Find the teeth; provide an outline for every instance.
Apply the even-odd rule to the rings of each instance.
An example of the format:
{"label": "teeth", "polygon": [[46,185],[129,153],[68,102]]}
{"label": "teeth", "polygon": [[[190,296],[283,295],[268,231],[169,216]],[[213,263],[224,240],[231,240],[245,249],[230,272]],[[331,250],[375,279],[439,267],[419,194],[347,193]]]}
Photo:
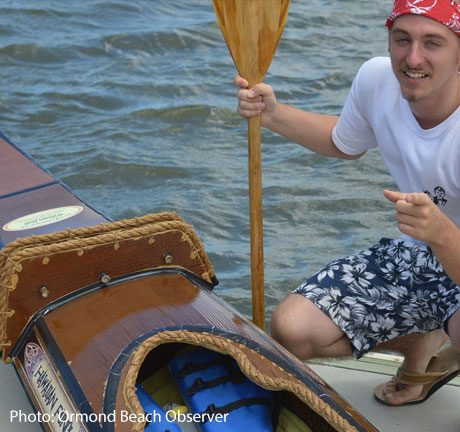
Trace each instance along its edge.
{"label": "teeth", "polygon": [[426,77],[426,74],[421,73],[417,73],[409,72],[406,71],[405,74],[411,78],[422,78]]}

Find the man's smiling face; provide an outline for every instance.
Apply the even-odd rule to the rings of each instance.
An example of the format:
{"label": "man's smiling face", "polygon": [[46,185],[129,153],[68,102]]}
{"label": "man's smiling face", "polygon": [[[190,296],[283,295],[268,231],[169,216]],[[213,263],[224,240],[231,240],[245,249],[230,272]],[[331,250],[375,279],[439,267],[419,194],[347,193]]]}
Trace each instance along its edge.
{"label": "man's smiling face", "polygon": [[394,73],[400,85],[403,96],[411,103],[415,103],[434,98],[442,103],[443,96],[457,90],[458,80],[458,73],[460,62],[460,38],[444,25],[430,18],[417,15],[406,14],[397,18],[389,32],[389,49]]}

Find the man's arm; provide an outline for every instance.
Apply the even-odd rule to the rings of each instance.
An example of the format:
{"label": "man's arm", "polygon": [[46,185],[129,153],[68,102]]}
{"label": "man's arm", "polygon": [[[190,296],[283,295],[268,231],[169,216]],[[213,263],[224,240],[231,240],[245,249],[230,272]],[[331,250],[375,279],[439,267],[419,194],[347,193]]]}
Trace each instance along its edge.
{"label": "man's arm", "polygon": [[395,203],[396,214],[396,218],[399,224],[399,229],[404,233],[418,240],[428,243],[446,272],[456,285],[460,285],[460,229],[455,225],[453,221],[442,212],[425,193],[404,193],[385,190],[384,194],[386,198]]}
{"label": "man's arm", "polygon": [[348,155],[337,148],[332,139],[332,132],[338,121],[338,116],[319,114],[301,110],[277,101],[272,87],[261,82],[248,91],[248,82],[239,75],[235,75],[233,81],[240,89],[238,93],[238,113],[245,118],[261,115],[261,125],[321,155],[345,159],[357,159],[365,153],[357,155]]}

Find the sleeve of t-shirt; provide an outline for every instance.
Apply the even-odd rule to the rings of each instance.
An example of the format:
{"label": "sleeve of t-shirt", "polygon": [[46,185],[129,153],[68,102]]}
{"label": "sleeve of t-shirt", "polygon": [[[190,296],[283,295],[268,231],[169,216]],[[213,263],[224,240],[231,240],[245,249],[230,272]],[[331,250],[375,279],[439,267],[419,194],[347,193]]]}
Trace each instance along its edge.
{"label": "sleeve of t-shirt", "polygon": [[377,146],[375,135],[366,115],[372,107],[372,92],[370,88],[366,89],[369,85],[375,85],[375,79],[372,84],[372,60],[364,64],[360,69],[354,80],[338,122],[332,133],[332,139],[337,148],[348,155],[357,155]]}

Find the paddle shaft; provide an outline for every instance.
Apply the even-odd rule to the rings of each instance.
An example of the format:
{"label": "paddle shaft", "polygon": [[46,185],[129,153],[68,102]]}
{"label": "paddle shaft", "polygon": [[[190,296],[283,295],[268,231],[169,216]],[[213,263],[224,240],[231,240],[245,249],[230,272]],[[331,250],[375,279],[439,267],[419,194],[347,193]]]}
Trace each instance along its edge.
{"label": "paddle shaft", "polygon": [[263,243],[263,216],[262,193],[261,141],[260,116],[248,119],[248,149],[249,183],[250,236],[251,244],[251,271],[252,293],[253,322],[262,329],[265,330],[264,266]]}

